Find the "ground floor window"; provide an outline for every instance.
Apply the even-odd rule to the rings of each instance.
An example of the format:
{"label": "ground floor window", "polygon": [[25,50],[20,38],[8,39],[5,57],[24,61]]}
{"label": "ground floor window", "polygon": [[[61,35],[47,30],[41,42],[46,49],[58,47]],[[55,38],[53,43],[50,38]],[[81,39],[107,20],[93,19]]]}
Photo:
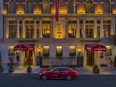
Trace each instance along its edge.
{"label": "ground floor window", "polygon": [[74,46],[70,46],[69,49],[69,56],[76,56],[76,47]]}
{"label": "ground floor window", "polygon": [[63,50],[62,46],[57,46],[56,49],[56,56],[62,56],[63,54]]}
{"label": "ground floor window", "polygon": [[110,46],[106,46],[107,49],[105,55],[107,56],[111,56],[112,54],[112,47]]}
{"label": "ground floor window", "polygon": [[44,46],[43,49],[43,56],[49,56],[49,46]]}

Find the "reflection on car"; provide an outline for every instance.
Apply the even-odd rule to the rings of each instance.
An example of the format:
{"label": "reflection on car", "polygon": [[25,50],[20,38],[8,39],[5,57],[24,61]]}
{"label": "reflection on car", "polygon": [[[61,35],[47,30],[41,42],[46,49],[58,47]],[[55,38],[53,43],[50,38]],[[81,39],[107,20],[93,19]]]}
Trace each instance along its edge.
{"label": "reflection on car", "polygon": [[66,67],[56,67],[58,68],[53,68],[49,69],[51,68],[47,69],[41,70],[38,75],[38,78],[42,80],[53,79],[64,79],[69,80],[76,79],[78,76],[78,72],[74,69],[73,69]]}

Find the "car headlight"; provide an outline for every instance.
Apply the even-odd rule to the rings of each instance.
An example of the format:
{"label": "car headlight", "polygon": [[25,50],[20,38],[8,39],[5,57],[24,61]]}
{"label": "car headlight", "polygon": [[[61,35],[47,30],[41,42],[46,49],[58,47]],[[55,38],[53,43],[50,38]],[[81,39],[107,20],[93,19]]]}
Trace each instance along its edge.
{"label": "car headlight", "polygon": [[39,73],[40,76],[42,73]]}

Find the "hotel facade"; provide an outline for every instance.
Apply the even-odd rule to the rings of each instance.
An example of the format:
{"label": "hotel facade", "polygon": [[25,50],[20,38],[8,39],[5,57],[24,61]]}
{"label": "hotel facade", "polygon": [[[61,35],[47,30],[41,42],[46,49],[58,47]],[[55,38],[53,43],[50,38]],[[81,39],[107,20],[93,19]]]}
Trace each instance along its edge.
{"label": "hotel facade", "polygon": [[[19,64],[18,66],[23,66],[23,67],[29,64],[33,66],[39,66],[40,62],[42,62],[42,65],[48,66],[55,65],[74,65],[78,67],[83,67],[96,65],[100,66],[106,63],[109,67],[110,65],[110,61],[113,61],[115,56],[116,56],[116,49],[114,45],[113,40],[109,37],[116,34],[116,0],[60,0],[60,4],[58,21],[57,22],[55,18],[56,6],[56,1],[58,0],[0,0],[0,12],[1,10],[0,17],[0,49],[2,58],[1,59],[2,64],[5,65],[9,63],[10,62],[9,58],[13,57],[13,61]],[[40,61],[39,57],[42,57],[42,61]]]}

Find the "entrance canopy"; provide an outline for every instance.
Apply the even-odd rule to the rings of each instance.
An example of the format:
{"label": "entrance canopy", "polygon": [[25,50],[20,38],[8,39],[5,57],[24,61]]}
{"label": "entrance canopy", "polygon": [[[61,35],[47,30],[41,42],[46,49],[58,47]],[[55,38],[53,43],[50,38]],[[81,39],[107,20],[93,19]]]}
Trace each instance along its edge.
{"label": "entrance canopy", "polygon": [[91,51],[106,51],[106,47],[103,45],[92,44],[88,44],[85,46],[86,50]]}
{"label": "entrance canopy", "polygon": [[14,50],[23,50],[21,51],[30,50],[34,50],[34,46],[29,44],[28,45],[26,44],[27,45],[21,44],[17,45],[14,47]]}

